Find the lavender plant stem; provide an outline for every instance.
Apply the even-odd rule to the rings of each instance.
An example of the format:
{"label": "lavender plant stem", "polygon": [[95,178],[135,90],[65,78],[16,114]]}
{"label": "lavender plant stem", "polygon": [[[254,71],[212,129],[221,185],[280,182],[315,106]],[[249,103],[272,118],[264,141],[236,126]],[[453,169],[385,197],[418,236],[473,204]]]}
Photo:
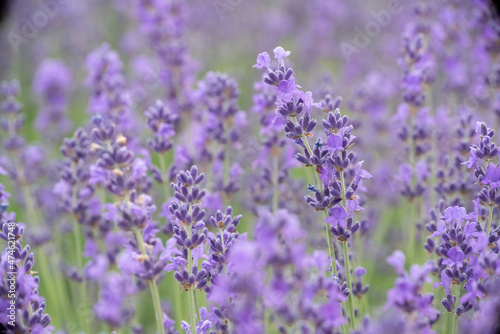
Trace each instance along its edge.
{"label": "lavender plant stem", "polygon": [[[191,328],[193,333],[196,334],[196,315],[197,311],[195,308],[195,304],[196,304],[195,300],[194,291],[191,287],[188,291],[190,308],[191,318]],[[190,247],[188,247],[188,269],[189,273],[192,269],[193,265],[192,255],[192,251]],[[191,238],[192,232],[191,227],[192,226],[188,225],[188,237]],[[190,215],[192,209],[191,204],[189,207],[189,213]]]}
{"label": "lavender plant stem", "polygon": [[410,199],[409,203],[410,205],[410,224],[409,229],[410,227],[409,234],[409,250],[408,255],[412,262],[414,262],[413,261],[415,257],[416,225],[416,204],[414,199]]}
{"label": "lavender plant stem", "polygon": [[[451,334],[457,334],[457,330],[458,318],[456,311],[456,310],[451,314],[453,315],[452,320],[452,329]],[[452,287],[453,293],[456,297],[458,305],[459,304],[460,296],[460,285],[458,284],[452,284]]]}
{"label": "lavender plant stem", "polygon": [[[69,308],[66,303],[67,300],[65,295],[61,294],[61,290],[57,288],[57,286],[61,287],[63,282],[60,282],[60,277],[58,269],[55,271],[54,280],[58,284],[51,284],[51,282],[48,278],[48,274],[53,272],[49,267],[46,256],[42,256],[38,258],[41,268],[41,272],[46,274],[47,279],[43,279],[44,286],[48,291],[48,295],[51,296],[51,300],[55,303],[57,303],[59,311],[61,311],[63,315],[68,316],[67,311]],[[22,181],[21,185],[21,189],[25,200],[26,208],[26,217],[29,222],[33,224],[37,225],[37,222],[34,203],[32,199],[30,190],[29,185],[23,183]],[[59,303],[55,302],[59,300]]]}
{"label": "lavender plant stem", "polygon": [[352,281],[350,272],[349,253],[347,241],[345,241],[341,244],[343,244],[344,260],[345,263],[346,281],[348,287],[351,291],[348,297],[348,306],[350,318],[349,326],[351,330],[353,330],[355,326],[354,327],[355,322],[354,305],[353,296]]}
{"label": "lavender plant stem", "polygon": [[[74,234],[76,251],[76,255],[78,260],[78,266],[80,270],[83,270],[82,253],[81,235],[80,231],[80,227],[77,221],[75,219]],[[79,284],[81,301],[85,309],[90,305],[88,304],[86,288],[86,281],[84,277]],[[89,320],[87,316],[85,316],[84,323],[85,328],[87,333],[91,333]]]}
{"label": "lavender plant stem", "polygon": [[[350,317],[350,329],[354,329],[355,325],[354,306],[353,294],[352,279],[350,271],[350,264],[349,255],[348,242],[346,239],[343,243],[345,270],[346,281],[347,285],[351,292],[348,297],[348,305]],[[345,196],[346,193],[345,188],[345,183],[343,171],[339,171],[339,176],[341,184],[342,206],[347,210],[347,202]]]}
{"label": "lavender plant stem", "polygon": [[[169,290],[173,290],[174,306],[175,318],[179,323],[183,318],[183,300],[181,295],[181,291],[178,288],[177,282],[175,277],[171,276],[166,279],[168,287],[169,285]],[[165,160],[165,153],[158,153],[159,159],[162,178],[167,176],[167,172]],[[163,187],[165,190],[165,200],[169,200],[168,199],[170,195],[169,191],[170,187]]]}
{"label": "lavender plant stem", "polygon": [[[153,301],[155,312],[158,332],[161,334],[165,334],[165,330],[163,324],[163,312],[162,312],[160,300],[157,286],[156,282],[153,278],[149,283],[150,290]],[[147,255],[144,245],[144,241],[139,229],[134,229],[134,231],[140,250],[143,255]]]}
{"label": "lavender plant stem", "polygon": [[[414,259],[415,249],[416,227],[416,202],[411,197],[409,202],[410,206],[409,243],[409,257],[412,262]],[[409,133],[408,137],[409,145],[409,162],[412,169],[412,172],[410,184],[411,188],[413,189],[415,185],[415,170],[414,172],[415,164],[415,143],[413,137],[413,125],[414,121],[412,108],[410,108],[409,123]]]}
{"label": "lavender plant stem", "polygon": [[[486,234],[489,238],[490,233],[490,229],[493,215],[493,207],[491,204],[489,207],[489,215],[486,230]],[[490,189],[491,189],[490,185],[489,188]]]}
{"label": "lavender plant stem", "polygon": [[276,212],[278,208],[278,191],[279,171],[279,165],[278,156],[273,154],[272,159],[273,167],[272,172],[273,190],[272,207],[273,213],[277,213]]}

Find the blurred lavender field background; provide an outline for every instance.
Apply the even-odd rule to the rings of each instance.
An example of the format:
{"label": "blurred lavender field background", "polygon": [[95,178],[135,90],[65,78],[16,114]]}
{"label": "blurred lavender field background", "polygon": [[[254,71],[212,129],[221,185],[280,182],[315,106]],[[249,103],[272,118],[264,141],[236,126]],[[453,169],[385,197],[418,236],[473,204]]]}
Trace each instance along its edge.
{"label": "blurred lavender field background", "polygon": [[0,333],[498,333],[500,329],[500,262],[498,242],[500,235],[500,167],[496,133],[500,128],[500,21],[494,4],[484,0],[390,1],[135,0],[113,1],[40,0],[2,2],[0,28],[0,206],[2,255],[0,259]]}

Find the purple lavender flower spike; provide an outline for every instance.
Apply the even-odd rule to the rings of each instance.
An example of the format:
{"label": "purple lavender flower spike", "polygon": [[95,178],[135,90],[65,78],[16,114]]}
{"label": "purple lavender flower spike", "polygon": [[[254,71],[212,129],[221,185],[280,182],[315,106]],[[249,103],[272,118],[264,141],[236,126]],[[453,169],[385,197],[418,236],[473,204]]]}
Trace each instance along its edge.
{"label": "purple lavender flower spike", "polygon": [[54,327],[50,325],[51,319],[49,315],[45,313],[46,304],[44,299],[40,296],[38,291],[39,283],[39,277],[33,275],[37,273],[32,270],[35,265],[35,259],[29,245],[23,247],[21,242],[25,229],[24,224],[19,224],[10,218],[12,217],[7,211],[8,205],[5,199],[9,196],[3,189],[3,185],[0,183],[0,201],[2,205],[2,210],[0,210],[0,237],[8,242],[10,246],[5,248],[0,257],[0,275],[2,279],[0,283],[0,303],[5,308],[0,314],[0,320],[2,324],[2,328],[8,332],[13,332],[17,331],[39,333],[53,333]]}
{"label": "purple lavender flower spike", "polygon": [[72,82],[71,74],[69,70],[62,61],[47,59],[39,65],[33,81],[33,90],[40,103],[40,109],[39,114],[36,120],[36,126],[39,131],[44,131],[50,139],[56,141],[60,140],[63,134],[70,130],[71,126],[71,122],[67,118],[66,114],[68,105],[68,97]]}

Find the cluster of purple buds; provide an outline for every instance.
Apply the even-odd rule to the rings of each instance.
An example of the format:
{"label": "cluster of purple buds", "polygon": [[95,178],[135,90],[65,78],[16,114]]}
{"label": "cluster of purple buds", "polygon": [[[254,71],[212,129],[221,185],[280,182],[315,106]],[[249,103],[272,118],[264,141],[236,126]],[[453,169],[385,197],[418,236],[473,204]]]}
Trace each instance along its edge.
{"label": "cluster of purple buds", "polygon": [[[47,172],[44,168],[43,160],[45,156],[44,152],[40,147],[33,145],[26,145],[25,140],[21,133],[24,124],[25,116],[21,111],[22,106],[17,100],[20,93],[20,87],[17,81],[8,82],[4,81],[0,83],[0,128],[5,134],[2,139],[3,146],[7,154],[1,157],[0,173],[8,172],[10,179],[15,182],[16,186],[23,190],[24,207],[32,212],[38,203],[35,201],[39,183],[35,185],[37,181],[44,178]],[[36,217],[31,217],[35,224]],[[31,237],[34,230],[30,230],[30,237]]]}
{"label": "cluster of purple buds", "polygon": [[[206,78],[198,83],[200,97],[203,103],[201,109],[203,113],[199,116],[203,120],[207,138],[224,145],[231,145],[238,142],[241,134],[242,129],[237,127],[238,118],[241,114],[238,105],[238,99],[240,92],[236,80],[222,73],[208,72],[205,77]],[[224,152],[215,152],[216,156],[221,156],[224,161]]]}
{"label": "cluster of purple buds", "polygon": [[[361,223],[353,221],[355,212],[362,210],[360,197],[357,194],[363,179],[371,178],[371,174],[362,168],[363,161],[358,162],[355,153],[349,150],[355,142],[356,137],[351,134],[353,127],[349,123],[348,117],[341,115],[338,108],[334,111],[329,111],[327,119],[323,123],[324,131],[328,136],[324,150],[329,152],[326,162],[321,168],[321,178],[325,186],[325,190],[331,188],[335,189],[335,194],[342,200],[342,206],[331,206],[326,222],[333,224],[330,228],[331,232],[341,241],[347,241],[359,228]],[[345,182],[344,177],[352,179],[348,184]],[[328,97],[322,105],[327,106],[326,100],[332,99]],[[332,105],[338,105],[338,101]],[[338,200],[335,204],[339,204]]]}
{"label": "cluster of purple buds", "polygon": [[274,112],[276,107],[275,104],[277,96],[276,88],[275,86],[271,86],[262,81],[254,83],[254,88],[256,92],[253,96],[253,101],[254,105],[252,111],[258,113],[260,117],[260,125],[265,129],[269,128],[273,128],[273,119],[276,117]]}
{"label": "cluster of purple buds", "polygon": [[90,177],[89,165],[90,149],[90,140],[88,134],[82,127],[75,131],[73,137],[64,139],[60,150],[65,158],[60,167],[60,180],[54,187],[54,192],[58,195],[61,200],[59,206],[65,212],[73,214],[79,223],[90,226],[95,224],[99,219],[100,212],[90,216],[88,209],[91,204],[95,190],[94,186],[87,184]]}
{"label": "cluster of purple buds", "polygon": [[172,113],[162,101],[157,100],[155,105],[151,107],[144,113],[147,119],[147,127],[154,132],[154,138],[149,141],[150,147],[156,152],[161,154],[171,149],[173,145],[168,139],[176,134],[174,129],[178,116]]}
{"label": "cluster of purple buds", "polygon": [[322,211],[333,207],[337,204],[342,200],[341,187],[340,182],[332,182],[321,191],[312,185],[308,186],[309,191],[314,192],[314,197],[307,195],[304,197],[307,204],[314,208],[317,211]]}
{"label": "cluster of purple buds", "polygon": [[[265,309],[273,313],[269,321],[284,334],[291,328],[300,328],[307,333],[307,328],[322,332],[345,323],[340,304],[349,295],[350,291],[345,282],[341,284],[325,277],[325,268],[328,261],[327,255],[321,251],[317,251],[312,255],[306,253],[302,240],[303,232],[300,227],[297,217],[282,209],[273,214],[261,208],[255,234],[255,240],[251,242],[239,241],[231,252],[231,267],[232,275],[221,275],[214,283],[212,293],[208,296],[211,301],[219,303],[224,311],[224,315],[232,322],[234,329],[240,332],[262,332],[264,327]],[[317,271],[317,274],[308,275],[309,270]]]}
{"label": "cluster of purple buds", "polygon": [[[201,148],[201,152],[198,152],[203,162],[211,162],[213,165],[213,170],[216,177],[214,191],[218,191],[223,194],[229,194],[237,192],[239,188],[237,181],[237,176],[241,167],[237,164],[230,165],[230,148],[241,148],[243,144],[239,141],[246,125],[246,113],[238,108],[238,100],[240,93],[236,80],[222,73],[214,72],[208,72],[203,80],[198,83],[198,92],[202,103],[197,116],[203,124],[203,133],[205,137],[205,144]],[[219,149],[214,147],[214,143],[220,144]]]}
{"label": "cluster of purple buds", "polygon": [[393,307],[402,313],[407,315],[408,319],[412,319],[412,332],[423,332],[430,330],[431,326],[439,319],[440,313],[433,306],[433,293],[422,294],[424,284],[431,282],[429,275],[433,270],[434,266],[431,261],[421,266],[415,264],[411,266],[410,271],[406,272],[404,268],[405,256],[401,251],[395,251],[387,260],[395,269],[399,276],[395,283],[395,288],[388,290],[388,300],[386,305],[386,309]]}
{"label": "cluster of purple buds", "polygon": [[349,216],[343,207],[335,207],[330,209],[330,214],[325,221],[332,224],[330,230],[332,233],[339,241],[344,242],[350,239],[353,234],[358,231],[361,226],[359,222],[354,222],[353,218]]}
{"label": "cluster of purple buds", "polygon": [[214,269],[210,271],[211,276],[217,275],[223,271],[225,267],[227,267],[230,256],[230,252],[239,236],[237,233],[236,229],[241,219],[242,215],[232,216],[233,212],[232,207],[228,206],[224,212],[217,210],[214,216],[210,217],[209,221],[212,226],[219,231],[219,233],[209,234],[210,250],[209,249],[210,259],[209,257],[210,266]]}
{"label": "cluster of purple buds", "polygon": [[[468,203],[463,203],[463,197],[465,193],[467,196],[472,195],[474,188],[472,177],[463,167],[464,157],[468,156],[472,140],[475,138],[475,129],[472,125],[472,114],[460,115],[459,123],[454,136],[451,140],[454,146],[443,145],[443,147],[438,147],[439,152],[438,167],[436,174],[438,184],[434,189],[442,199],[448,199],[448,204],[452,206],[463,206]],[[449,135],[447,131],[438,134],[438,139],[440,142],[445,140]],[[455,154],[450,154],[451,151]]]}
{"label": "cluster of purple buds", "polygon": [[34,255],[30,250],[30,245],[23,247],[21,243],[22,237],[25,229],[23,224],[16,223],[13,219],[13,215],[9,215],[6,210],[7,206],[2,199],[8,195],[2,190],[4,186],[0,184],[0,199],[3,204],[0,213],[0,238],[10,245],[2,252],[0,259],[0,304],[4,305],[4,311],[0,316],[1,323],[0,328],[7,332],[12,331],[16,331],[38,333],[51,333],[54,328],[50,325],[51,319],[49,315],[44,312],[46,305],[45,300],[38,294],[39,277],[33,275],[37,273],[32,270],[35,262]]}
{"label": "cluster of purple buds", "polygon": [[[174,275],[186,292],[192,287],[199,288],[203,288],[207,282],[207,271],[204,269],[198,270],[197,260],[200,256],[193,256],[192,251],[196,249],[206,241],[208,232],[204,222],[201,220],[205,215],[205,211],[200,208],[199,203],[207,192],[198,185],[204,180],[204,174],[198,174],[197,166],[192,166],[190,170],[184,171],[180,171],[177,175],[176,183],[172,183],[171,186],[174,191],[174,196],[179,202],[173,201],[170,203],[169,210],[172,215],[173,235],[181,252],[180,256],[174,256],[171,260],[175,270]],[[195,264],[190,268],[185,264],[191,264],[192,258],[189,257],[195,257]]]}
{"label": "cluster of purple buds", "polygon": [[147,176],[147,168],[146,163],[142,159],[134,157],[134,153],[127,147],[127,138],[118,132],[118,128],[114,122],[104,116],[99,116],[92,117],[93,128],[91,132],[91,151],[98,157],[96,163],[90,167],[90,184],[100,184],[106,188],[110,193],[123,198],[134,189],[141,193],[147,193],[151,186],[151,181]]}
{"label": "cluster of purple buds", "polygon": [[366,274],[366,269],[362,267],[359,267],[354,270],[354,274],[356,278],[356,282],[353,285],[353,295],[360,299],[366,294],[367,294],[370,288],[370,286],[366,284],[365,286],[362,281],[362,277]]}
{"label": "cluster of purple buds", "polygon": [[295,147],[294,143],[281,136],[282,126],[274,122],[276,114],[277,87],[268,85],[266,82],[261,81],[254,84],[257,93],[253,95],[254,107],[251,109],[259,115],[261,128],[260,133],[262,137],[260,144],[260,155],[251,165],[255,167],[259,167],[257,174],[253,176],[250,185],[250,189],[245,193],[251,196],[251,202],[247,203],[251,210],[257,213],[259,207],[264,206],[268,206],[275,209],[280,208],[287,208],[292,212],[299,214],[302,210],[303,199],[300,195],[300,189],[304,187],[301,181],[289,178],[289,169],[297,165],[295,157]]}
{"label": "cluster of purple buds", "polygon": [[399,62],[404,71],[403,85],[404,97],[404,101],[414,108],[422,107],[425,101],[425,95],[424,88],[435,80],[434,60],[430,51],[429,41],[429,27],[427,21],[428,17],[431,13],[429,4],[415,4],[413,10],[414,18],[408,22],[403,40],[403,55]]}
{"label": "cluster of purple buds", "polygon": [[50,129],[55,131],[47,131],[48,138],[59,141],[61,135],[67,132],[71,127],[71,123],[66,116],[69,98],[68,97],[72,82],[71,74],[69,70],[62,61],[49,59],[42,62],[38,68],[34,78],[33,86],[33,90],[38,99],[41,106],[36,122],[36,126],[39,131],[42,131]]}
{"label": "cluster of purple buds", "polygon": [[[461,289],[462,284],[464,284],[465,290],[470,292],[474,283],[481,275],[478,270],[477,264],[478,260],[478,256],[485,239],[485,235],[480,226],[475,222],[467,222],[467,220],[476,218],[474,214],[468,215],[464,207],[448,207],[444,212],[437,227],[434,222],[428,225],[428,229],[433,232],[425,247],[428,251],[436,249],[437,258],[437,271],[442,281],[435,283],[434,287],[443,286],[446,292],[446,297],[442,301],[443,307],[449,312],[455,311],[459,317],[465,312],[471,310],[473,305],[468,301],[456,304],[458,295],[452,289]],[[437,243],[430,238],[440,237]]]}
{"label": "cluster of purple buds", "polygon": [[0,85],[0,97],[2,101],[0,105],[1,114],[0,123],[3,131],[7,132],[7,138],[4,142],[5,149],[9,151],[13,151],[21,149],[24,145],[24,140],[19,133],[24,124],[25,116],[21,112],[21,105],[17,100],[20,93],[20,87],[17,81],[8,82],[3,80]]}
{"label": "cluster of purple buds", "polygon": [[126,88],[126,84],[125,79],[122,73],[123,68],[123,64],[117,52],[110,49],[109,44],[103,44],[88,56],[86,64],[88,71],[88,75],[86,81],[87,86],[91,89],[91,97],[88,109],[91,114],[103,115],[116,123],[121,132],[128,134],[137,128],[137,124],[133,119],[133,115],[131,112],[131,104],[130,97]]}
{"label": "cluster of purple buds", "polygon": [[479,145],[471,145],[469,160],[463,163],[469,168],[474,168],[476,178],[483,187],[477,196],[480,204],[489,208],[489,216],[486,223],[486,233],[489,234],[492,222],[492,218],[494,210],[500,203],[500,195],[498,192],[498,187],[500,184],[500,168],[495,160],[498,159],[499,151],[498,146],[492,141],[495,134],[494,130],[487,127],[485,123],[478,122],[476,126],[476,133],[480,136],[480,141]]}
{"label": "cluster of purple buds", "polygon": [[166,89],[165,96],[167,105],[172,109],[174,113],[180,114],[184,111],[189,112],[193,107],[193,85],[198,65],[191,59],[185,38],[185,34],[187,14],[187,8],[186,4],[178,0],[141,0],[136,2],[136,15],[141,27],[142,32],[146,35],[149,40],[150,47],[154,50],[160,63],[159,78]]}
{"label": "cluster of purple buds", "polygon": [[271,69],[271,59],[267,52],[260,53],[257,58],[257,62],[254,67],[260,69],[264,68],[268,74],[264,78],[264,82],[271,86],[277,86],[276,118],[275,122],[279,122],[283,123],[286,136],[294,141],[305,149],[307,144],[302,137],[312,137],[312,132],[317,124],[316,120],[310,118],[312,106],[318,106],[318,104],[313,104],[312,97],[310,92],[306,93],[298,89],[295,83],[295,79],[293,76],[293,69],[289,68],[285,68],[284,58],[290,55],[290,51],[285,51],[281,46],[274,49],[275,58],[278,62],[279,67],[275,70]]}

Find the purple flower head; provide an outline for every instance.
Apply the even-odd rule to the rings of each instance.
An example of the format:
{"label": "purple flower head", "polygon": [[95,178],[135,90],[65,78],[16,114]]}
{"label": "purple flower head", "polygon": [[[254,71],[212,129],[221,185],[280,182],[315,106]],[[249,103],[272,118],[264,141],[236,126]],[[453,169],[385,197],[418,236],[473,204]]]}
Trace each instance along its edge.
{"label": "purple flower head", "polygon": [[358,212],[364,210],[359,204],[359,200],[356,196],[355,198],[347,200],[346,203],[347,208],[348,212],[348,216],[352,218],[355,212]]}
{"label": "purple flower head", "polygon": [[464,252],[456,247],[454,247],[449,250],[447,254],[448,258],[447,258],[443,260],[443,264],[451,266],[455,266],[459,268],[460,268],[464,265],[463,260],[465,259],[465,255]]}
{"label": "purple flower head", "polygon": [[490,164],[487,168],[484,176],[481,180],[481,183],[484,184],[488,185],[493,189],[494,189],[500,186],[500,167],[498,167],[494,164]]}
{"label": "purple flower head", "polygon": [[62,61],[51,59],[45,59],[39,66],[33,82],[33,89],[36,95],[46,103],[55,105],[66,104],[68,90],[71,86],[72,82],[71,75],[68,68],[64,64]]}
{"label": "purple flower head", "polygon": [[291,79],[286,80],[282,80],[278,85],[278,89],[281,93],[286,94],[288,94],[294,92],[296,89],[295,78],[293,77],[289,78]]}
{"label": "purple flower head", "polygon": [[280,66],[284,66],[284,58],[288,57],[291,53],[290,51],[285,51],[283,47],[279,46],[273,50],[275,57],[275,59],[277,59]]}
{"label": "purple flower head", "polygon": [[332,224],[332,226],[343,225],[344,228],[345,226],[345,221],[349,216],[347,212],[344,207],[334,207],[330,209],[330,215],[325,219],[325,223]]}
{"label": "purple flower head", "polygon": [[361,161],[357,163],[355,167],[355,181],[358,185],[360,183],[361,179],[367,179],[372,177],[372,173],[371,175],[369,172],[364,169],[362,169],[362,165],[364,162],[365,161]]}
{"label": "purple flower head", "polygon": [[354,270],[354,274],[358,277],[358,279],[365,275],[366,273],[366,269],[363,267],[357,267],[355,271]]}
{"label": "purple flower head", "polygon": [[405,257],[404,253],[398,250],[395,250],[392,255],[387,258],[387,262],[392,266],[393,266],[396,271],[397,274],[400,275],[404,274],[405,271],[404,266],[405,261]]}
{"label": "purple flower head", "polygon": [[470,148],[470,153],[468,161],[461,163],[464,164],[470,169],[472,167],[477,170],[479,168],[477,154],[477,149],[473,147]]}
{"label": "purple flower head", "polygon": [[342,136],[337,134],[333,134],[328,137],[326,145],[324,149],[327,150],[331,151],[333,153],[344,150]]}
{"label": "purple flower head", "polygon": [[456,207],[448,207],[445,211],[443,215],[443,219],[447,222],[450,223],[455,222],[456,224],[460,224],[462,223],[465,218],[466,220],[467,214],[466,209],[462,207],[454,206]]}
{"label": "purple flower head", "polygon": [[446,225],[445,221],[441,220],[440,220],[437,227],[437,230],[432,233],[431,237],[441,236],[442,234],[446,232]]}
{"label": "purple flower head", "polygon": [[261,52],[257,57],[256,64],[252,67],[259,69],[266,68],[266,69],[270,67],[270,62],[271,60],[269,54],[266,52]]}
{"label": "purple flower head", "polygon": [[445,270],[444,269],[441,273],[441,282],[436,282],[434,285],[434,289],[435,289],[439,286],[443,286],[447,294],[451,293],[450,292],[451,286],[451,278],[447,275]]}
{"label": "purple flower head", "polygon": [[399,166],[399,174],[398,176],[404,183],[409,185],[410,184],[413,172],[412,173],[412,168],[409,164],[405,163],[404,163]]}
{"label": "purple flower head", "polygon": [[190,334],[192,333],[191,328],[191,326],[186,321],[182,321],[181,328],[182,329],[184,330],[186,334]]}

